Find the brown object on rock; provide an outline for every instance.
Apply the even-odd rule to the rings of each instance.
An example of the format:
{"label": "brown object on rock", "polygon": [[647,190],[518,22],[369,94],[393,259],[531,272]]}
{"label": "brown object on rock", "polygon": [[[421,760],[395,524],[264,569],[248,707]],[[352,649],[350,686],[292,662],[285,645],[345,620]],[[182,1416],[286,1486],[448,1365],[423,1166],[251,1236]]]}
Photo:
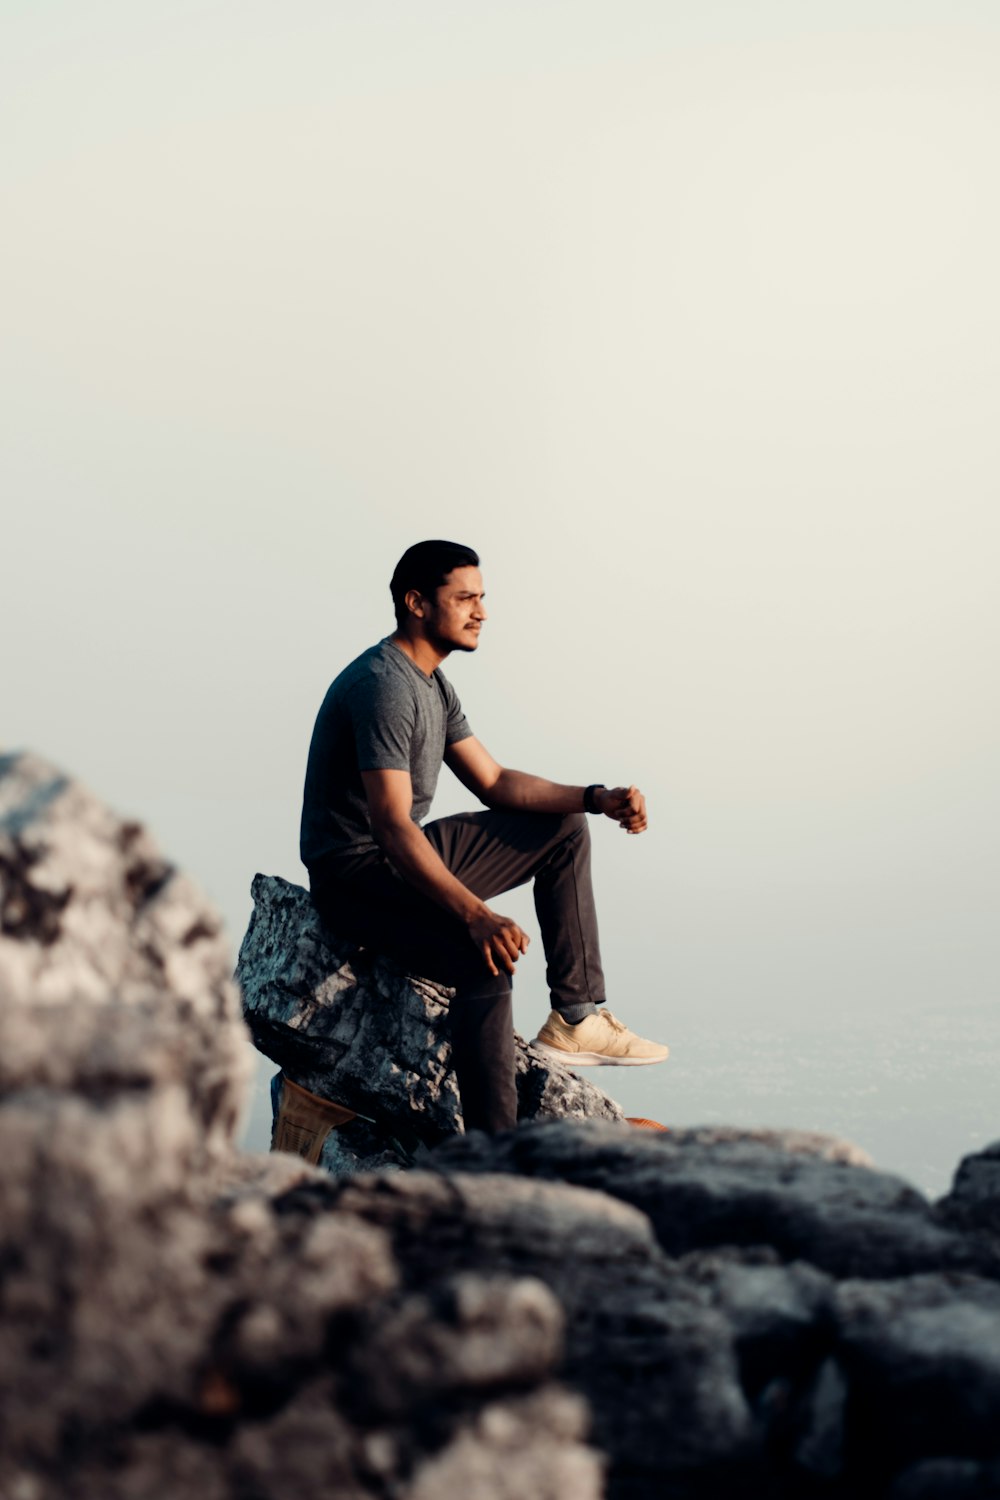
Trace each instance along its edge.
{"label": "brown object on rock", "polygon": [[282,1083],[281,1101],[274,1123],[271,1147],[272,1151],[281,1151],[300,1156],[312,1164],[318,1164],[326,1141],[331,1131],[355,1119],[356,1112],[314,1094],[284,1077]]}
{"label": "brown object on rock", "polygon": [[657,1131],[668,1132],[669,1128],[659,1122],[643,1117],[626,1117],[626,1123],[634,1127],[653,1130]]}

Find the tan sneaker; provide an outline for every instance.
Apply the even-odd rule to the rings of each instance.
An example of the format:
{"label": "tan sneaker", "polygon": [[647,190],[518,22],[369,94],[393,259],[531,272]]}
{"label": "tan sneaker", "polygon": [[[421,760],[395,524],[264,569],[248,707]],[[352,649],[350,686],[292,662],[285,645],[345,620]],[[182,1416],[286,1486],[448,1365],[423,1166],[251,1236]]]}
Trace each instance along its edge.
{"label": "tan sneaker", "polygon": [[642,1065],[665,1061],[669,1054],[668,1046],[643,1039],[629,1029],[601,1005],[595,1014],[586,1017],[577,1025],[568,1024],[557,1011],[552,1011],[532,1044],[538,1051],[570,1067],[598,1065]]}

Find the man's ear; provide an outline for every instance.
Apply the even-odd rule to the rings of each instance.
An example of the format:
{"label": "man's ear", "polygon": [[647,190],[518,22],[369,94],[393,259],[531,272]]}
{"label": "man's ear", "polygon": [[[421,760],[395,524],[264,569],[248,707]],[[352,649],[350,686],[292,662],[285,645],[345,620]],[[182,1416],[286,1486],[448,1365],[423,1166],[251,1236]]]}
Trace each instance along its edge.
{"label": "man's ear", "polygon": [[424,598],[420,592],[414,589],[407,591],[404,597],[404,602],[409,612],[420,618],[424,617]]}

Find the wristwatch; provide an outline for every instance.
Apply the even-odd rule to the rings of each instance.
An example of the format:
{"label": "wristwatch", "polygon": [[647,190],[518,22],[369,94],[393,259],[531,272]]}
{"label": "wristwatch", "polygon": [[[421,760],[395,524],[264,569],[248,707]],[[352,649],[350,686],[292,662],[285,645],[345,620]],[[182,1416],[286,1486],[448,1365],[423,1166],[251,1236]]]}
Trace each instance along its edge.
{"label": "wristwatch", "polygon": [[583,800],[584,810],[588,813],[598,813],[598,809],[594,793],[598,790],[602,790],[606,789],[605,784],[601,783],[590,784],[585,790]]}

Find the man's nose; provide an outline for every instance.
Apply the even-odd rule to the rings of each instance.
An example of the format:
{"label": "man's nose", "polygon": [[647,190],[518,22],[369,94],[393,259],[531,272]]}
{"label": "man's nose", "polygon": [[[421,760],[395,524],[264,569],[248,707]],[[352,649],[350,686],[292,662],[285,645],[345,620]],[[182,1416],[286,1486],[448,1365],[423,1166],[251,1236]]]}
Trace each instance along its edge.
{"label": "man's nose", "polygon": [[489,618],[484,604],[481,601],[476,604],[474,612],[474,616],[477,620],[484,621]]}

